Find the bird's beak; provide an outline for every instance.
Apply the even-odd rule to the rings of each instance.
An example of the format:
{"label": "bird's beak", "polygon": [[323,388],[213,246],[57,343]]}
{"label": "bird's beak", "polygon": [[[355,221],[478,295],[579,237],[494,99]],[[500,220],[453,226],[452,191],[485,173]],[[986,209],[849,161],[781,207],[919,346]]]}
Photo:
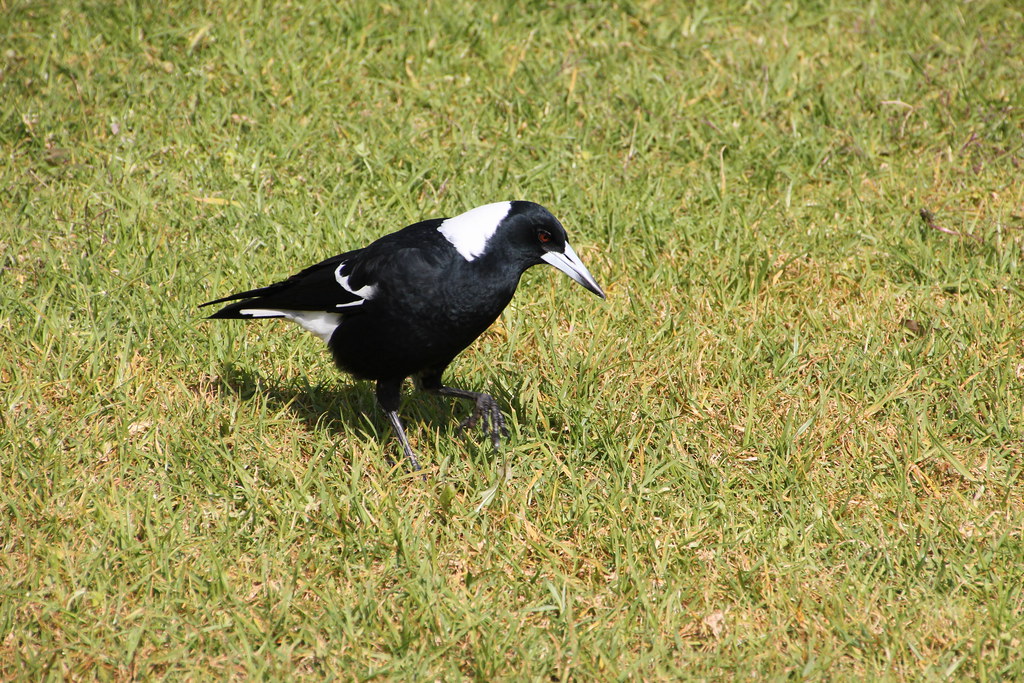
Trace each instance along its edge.
{"label": "bird's beak", "polygon": [[563,272],[590,291],[605,299],[605,294],[592,275],[584,265],[570,245],[566,243],[563,253],[553,252],[546,252],[541,259]]}

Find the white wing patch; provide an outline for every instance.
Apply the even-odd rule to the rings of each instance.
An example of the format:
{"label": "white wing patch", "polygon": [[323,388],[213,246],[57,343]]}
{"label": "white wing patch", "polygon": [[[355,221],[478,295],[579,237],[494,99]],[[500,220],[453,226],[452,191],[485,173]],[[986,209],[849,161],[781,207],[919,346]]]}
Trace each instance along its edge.
{"label": "white wing patch", "polygon": [[267,309],[251,308],[253,309],[240,309],[238,313],[254,318],[284,318],[295,322],[307,331],[322,339],[327,344],[341,321],[341,315],[336,313],[317,311],[306,311]]}
{"label": "white wing patch", "polygon": [[358,301],[340,304],[337,304],[336,308],[342,308],[360,305],[366,300],[372,299],[375,295],[378,288],[374,285],[368,284],[358,289],[353,289],[349,282],[349,276],[341,274],[347,263],[343,262],[335,269],[335,278],[339,285],[348,292],[360,298]]}
{"label": "white wing patch", "polygon": [[511,202],[506,201],[481,206],[454,217],[446,219],[437,229],[467,261],[473,261],[484,253],[489,239],[493,236],[502,220],[507,216],[511,209]]}

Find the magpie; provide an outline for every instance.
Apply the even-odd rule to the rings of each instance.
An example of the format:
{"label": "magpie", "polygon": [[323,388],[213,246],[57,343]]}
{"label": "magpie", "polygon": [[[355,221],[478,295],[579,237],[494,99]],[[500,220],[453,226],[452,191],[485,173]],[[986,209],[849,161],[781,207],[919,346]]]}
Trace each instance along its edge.
{"label": "magpie", "polygon": [[550,264],[602,299],[606,295],[570,245],[564,227],[546,208],[528,201],[504,201],[478,207],[454,217],[424,220],[382,237],[365,247],[334,256],[277,283],[237,293],[201,305],[208,306],[233,301],[208,317],[212,319],[246,319],[283,318],[294,322],[326,342],[339,369],[361,379],[376,381],[376,400],[389,421],[413,470],[421,466],[407,439],[398,411],[402,384],[411,376],[419,389],[473,402],[473,410],[459,427],[472,430],[478,423],[497,450],[506,431],[504,418],[493,395],[451,387],[442,383],[442,374],[455,357],[489,327],[511,301],[523,273],[533,265]]}

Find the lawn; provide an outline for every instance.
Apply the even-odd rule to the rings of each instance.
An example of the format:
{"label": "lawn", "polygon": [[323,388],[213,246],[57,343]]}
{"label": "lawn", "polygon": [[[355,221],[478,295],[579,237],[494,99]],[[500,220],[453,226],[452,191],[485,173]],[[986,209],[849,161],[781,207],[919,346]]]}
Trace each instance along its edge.
{"label": "lawn", "polygon": [[[774,2],[678,3],[432,2],[3,2],[0,14],[0,679],[668,680],[673,679],[1024,679],[1024,18],[1017,2]],[[504,316],[451,366],[449,383],[495,394],[508,416],[512,435],[499,455],[482,436],[456,431],[467,406],[409,391],[401,409],[428,480],[410,474],[367,385],[337,373],[319,340],[284,322],[204,321],[198,303],[275,279],[413,222],[516,197],[542,203],[563,221],[578,252],[610,296],[603,303],[550,267],[529,270]]]}

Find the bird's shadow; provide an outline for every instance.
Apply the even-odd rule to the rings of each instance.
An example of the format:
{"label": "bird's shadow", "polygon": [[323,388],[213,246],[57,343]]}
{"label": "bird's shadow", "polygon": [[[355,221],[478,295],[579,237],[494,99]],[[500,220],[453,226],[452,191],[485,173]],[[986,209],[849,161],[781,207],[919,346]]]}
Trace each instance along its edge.
{"label": "bird's shadow", "polygon": [[220,369],[219,377],[222,390],[235,395],[242,401],[247,401],[259,395],[265,398],[273,409],[286,408],[311,429],[325,429],[333,436],[357,435],[362,438],[380,439],[383,433],[373,417],[376,410],[372,385],[365,383],[326,386],[318,384],[310,384],[302,375],[288,378],[269,378],[258,372],[233,364],[227,364]]}
{"label": "bird's shadow", "polygon": [[[349,384],[332,385],[310,384],[303,375],[284,378],[271,378],[232,363],[221,367],[219,374],[221,389],[247,402],[257,395],[264,397],[273,409],[286,408],[312,430],[326,429],[333,439],[354,437],[366,441],[376,441],[384,447],[386,459],[393,465],[402,452],[393,441],[393,433],[376,402],[373,383],[360,381]],[[468,409],[459,402],[414,390],[410,381],[404,388],[401,412],[407,431],[429,439],[427,431],[454,432],[460,419],[468,413]]]}

